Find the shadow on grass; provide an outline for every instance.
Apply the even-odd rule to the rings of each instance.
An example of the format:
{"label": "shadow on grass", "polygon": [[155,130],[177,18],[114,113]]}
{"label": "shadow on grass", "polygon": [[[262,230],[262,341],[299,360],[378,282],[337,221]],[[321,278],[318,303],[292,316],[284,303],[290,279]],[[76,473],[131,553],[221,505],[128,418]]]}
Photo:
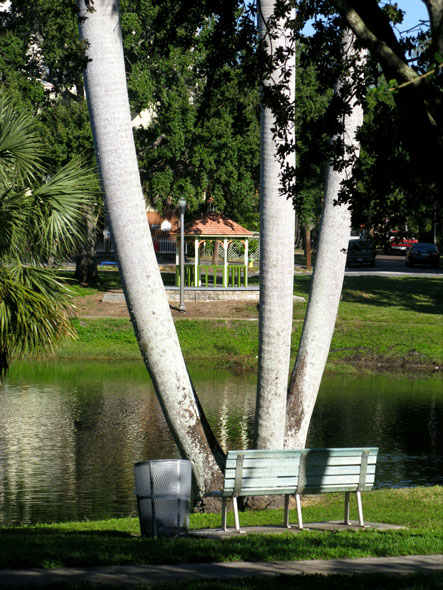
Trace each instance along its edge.
{"label": "shadow on grass", "polygon": [[422,554],[435,552],[439,546],[437,535],[428,534],[425,540],[421,536],[403,532],[352,531],[341,533],[307,531],[295,534],[267,535],[250,535],[220,540],[195,538],[165,539],[142,538],[123,531],[69,531],[52,527],[45,530],[8,529],[0,532],[0,568],[94,566],[116,564],[165,564],[236,561],[269,561],[313,559],[337,559],[368,556],[381,556],[401,554]]}
{"label": "shadow on grass", "polygon": [[[380,307],[394,307],[404,310],[418,313],[437,314],[443,314],[443,300],[441,296],[443,283],[441,278],[425,277],[386,277],[370,275],[357,277],[345,276],[342,297],[343,302],[362,304]],[[294,293],[309,297],[311,275],[294,276]]]}
{"label": "shadow on grass", "polygon": [[158,590],[168,590],[172,588],[180,590],[279,590],[283,587],[287,590],[371,590],[376,589],[399,590],[436,590],[441,588],[441,574],[429,574],[417,573],[406,576],[399,576],[379,574],[335,575],[301,575],[259,576],[240,579],[226,580],[196,581],[158,586]]}
{"label": "shadow on grass", "polygon": [[[361,277],[345,277],[342,301],[353,303],[363,303],[368,305],[388,307],[392,306],[413,312],[432,314],[443,314],[442,283],[441,278],[417,277],[395,277],[363,276]],[[366,296],[370,292],[370,297]]]}
{"label": "shadow on grass", "polygon": [[441,574],[429,574],[417,573],[406,576],[397,576],[380,574],[328,575],[301,575],[259,576],[240,579],[226,580],[196,581],[159,586],[157,590],[168,590],[172,588],[179,590],[278,590],[282,588],[289,590],[371,590],[375,589],[398,590],[436,590],[441,588]]}
{"label": "shadow on grass", "polygon": [[[155,585],[156,590],[279,590],[283,587],[287,590],[386,590],[441,590],[441,574],[415,573],[405,576],[378,574],[330,575],[326,576],[320,575],[299,575],[259,576],[244,578],[209,580],[194,580],[186,582],[176,582],[164,585]],[[51,590],[57,590],[62,588],[66,590],[96,590],[98,586],[84,582],[80,584],[51,584]],[[25,590],[40,588],[42,587],[31,584],[20,587]],[[17,586],[3,586],[4,590],[16,590]],[[139,588],[147,590],[153,586],[141,585]]]}

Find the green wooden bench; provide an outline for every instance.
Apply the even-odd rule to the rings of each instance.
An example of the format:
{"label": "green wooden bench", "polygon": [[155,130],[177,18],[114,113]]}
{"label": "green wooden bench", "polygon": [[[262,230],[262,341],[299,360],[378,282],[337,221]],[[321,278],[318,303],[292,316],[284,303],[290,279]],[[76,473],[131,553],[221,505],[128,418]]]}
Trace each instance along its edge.
{"label": "green wooden bench", "polygon": [[228,451],[226,463],[224,485],[223,490],[208,493],[208,495],[222,498],[222,528],[227,531],[227,499],[232,500],[236,532],[240,532],[237,498],[266,495],[285,495],[284,526],[290,529],[289,518],[289,500],[291,495],[295,495],[298,525],[298,529],[303,529],[303,524],[300,499],[302,494],[319,494],[329,492],[345,492],[345,511],[344,524],[351,524],[349,518],[350,492],[356,493],[360,527],[364,527],[361,492],[373,488],[378,448],[373,447],[366,448],[338,448],[287,450],[234,450]]}

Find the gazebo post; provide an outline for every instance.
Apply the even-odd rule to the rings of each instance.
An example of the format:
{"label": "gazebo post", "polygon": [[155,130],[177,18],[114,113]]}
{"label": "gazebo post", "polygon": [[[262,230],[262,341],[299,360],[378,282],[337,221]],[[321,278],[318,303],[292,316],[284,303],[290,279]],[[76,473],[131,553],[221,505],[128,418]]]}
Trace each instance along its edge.
{"label": "gazebo post", "polygon": [[224,245],[224,274],[223,285],[224,287],[228,287],[228,242],[227,238],[224,238],[223,247]]}
{"label": "gazebo post", "polygon": [[199,286],[198,279],[198,275],[199,255],[199,241],[197,237],[195,239],[195,247],[194,268],[194,286],[197,287]]}
{"label": "gazebo post", "polygon": [[248,257],[249,259],[248,250],[249,240],[247,237],[244,244],[245,248],[244,254],[245,274],[245,285],[243,286],[247,287],[248,285]]}

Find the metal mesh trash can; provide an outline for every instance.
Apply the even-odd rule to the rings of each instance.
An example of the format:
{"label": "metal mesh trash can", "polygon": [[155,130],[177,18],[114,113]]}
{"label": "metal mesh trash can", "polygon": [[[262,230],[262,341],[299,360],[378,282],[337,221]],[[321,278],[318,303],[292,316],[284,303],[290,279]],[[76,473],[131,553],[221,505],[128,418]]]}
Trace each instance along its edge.
{"label": "metal mesh trash can", "polygon": [[190,501],[191,491],[192,469],[190,461],[186,460],[152,460],[143,462],[134,465],[136,492],[140,525],[141,535],[151,537],[171,537],[180,535],[188,532],[189,524]]}

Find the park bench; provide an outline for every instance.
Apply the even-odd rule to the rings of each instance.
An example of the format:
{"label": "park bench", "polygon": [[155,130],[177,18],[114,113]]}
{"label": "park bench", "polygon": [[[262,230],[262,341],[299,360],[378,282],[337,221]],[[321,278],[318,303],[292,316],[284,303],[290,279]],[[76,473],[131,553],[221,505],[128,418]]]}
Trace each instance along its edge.
{"label": "park bench", "polygon": [[364,527],[361,492],[370,490],[373,486],[378,449],[374,447],[366,448],[336,448],[289,450],[232,450],[227,453],[223,490],[208,493],[208,495],[222,498],[222,529],[227,531],[227,499],[232,500],[236,532],[240,532],[237,498],[268,495],[285,495],[284,526],[290,529],[289,518],[289,500],[291,495],[295,495],[298,525],[298,529],[303,529],[303,524],[300,499],[302,494],[320,494],[328,492],[345,492],[345,511],[344,524],[351,524],[349,518],[350,493],[355,492],[358,506],[359,526]]}

